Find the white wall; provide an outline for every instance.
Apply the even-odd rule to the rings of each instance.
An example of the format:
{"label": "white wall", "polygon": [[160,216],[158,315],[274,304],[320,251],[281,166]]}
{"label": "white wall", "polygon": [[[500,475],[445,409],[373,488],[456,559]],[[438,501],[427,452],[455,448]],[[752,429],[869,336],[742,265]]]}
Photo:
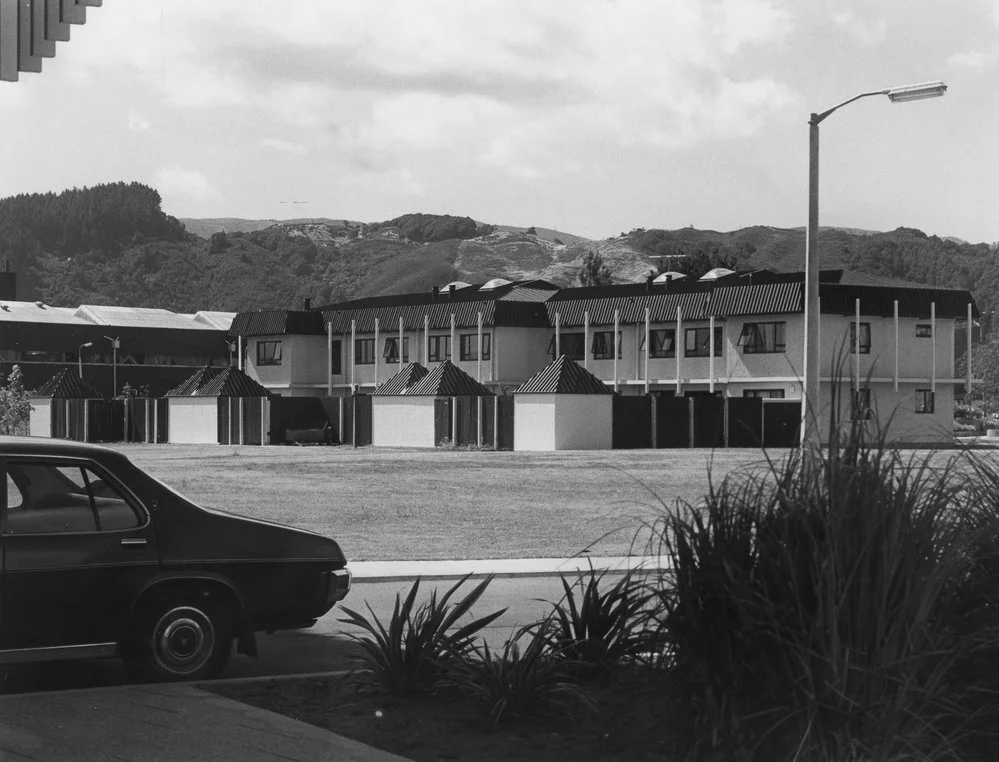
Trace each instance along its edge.
{"label": "white wall", "polygon": [[372,445],[377,446],[406,447],[435,447],[435,397],[386,396],[372,396]]}
{"label": "white wall", "polygon": [[573,395],[555,395],[555,415],[556,419],[555,440],[555,450],[581,449],[612,449],[612,422],[613,396],[609,394],[595,395]]}
{"label": "white wall", "polygon": [[514,451],[548,451],[556,449],[556,421],[555,394],[514,394]]}
{"label": "white wall", "polygon": [[201,397],[183,398],[169,398],[169,441],[173,443],[196,444],[218,444],[218,402],[216,398]]}
{"label": "white wall", "polygon": [[51,411],[52,399],[33,398],[30,400],[32,407],[29,420],[29,434],[32,436],[45,437],[51,437]]}

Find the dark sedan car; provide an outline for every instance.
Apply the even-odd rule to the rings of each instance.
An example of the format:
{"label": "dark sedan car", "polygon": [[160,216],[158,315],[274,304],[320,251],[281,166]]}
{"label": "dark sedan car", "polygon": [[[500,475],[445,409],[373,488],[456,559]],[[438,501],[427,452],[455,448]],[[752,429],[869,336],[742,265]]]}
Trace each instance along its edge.
{"label": "dark sedan car", "polygon": [[351,579],[342,550],[334,540],[309,532],[198,507],[130,462],[123,454],[103,447],[56,440],[0,437],[0,464],[7,478],[0,499],[0,664],[98,656],[121,656],[134,680],[200,679],[216,675],[226,666],[235,639],[239,653],[256,654],[255,632],[309,627],[348,593]]}

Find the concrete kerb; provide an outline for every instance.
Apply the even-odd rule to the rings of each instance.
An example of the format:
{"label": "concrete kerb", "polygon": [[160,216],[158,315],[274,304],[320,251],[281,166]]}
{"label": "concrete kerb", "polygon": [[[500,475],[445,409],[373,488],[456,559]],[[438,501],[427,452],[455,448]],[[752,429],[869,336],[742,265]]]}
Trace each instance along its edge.
{"label": "concrete kerb", "polygon": [[359,583],[368,582],[372,583],[414,579],[437,580],[457,579],[469,575],[473,578],[483,578],[490,575],[501,578],[512,577],[535,577],[561,575],[575,576],[592,568],[598,572],[623,573],[630,571],[638,573],[652,573],[670,568],[666,556],[640,556],[590,557],[586,555],[568,558],[488,559],[466,560],[413,561],[370,561],[348,562],[354,581]]}

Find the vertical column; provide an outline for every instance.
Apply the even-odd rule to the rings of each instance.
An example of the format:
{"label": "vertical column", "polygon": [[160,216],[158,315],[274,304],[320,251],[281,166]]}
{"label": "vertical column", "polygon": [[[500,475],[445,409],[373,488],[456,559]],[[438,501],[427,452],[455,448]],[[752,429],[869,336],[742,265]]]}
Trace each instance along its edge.
{"label": "vertical column", "polygon": [[712,314],[709,318],[709,393],[714,394],[715,366],[715,355],[714,317]]}
{"label": "vertical column", "polygon": [[614,330],[612,343],[614,383],[613,387],[615,392],[619,390],[618,371],[618,355],[620,350],[619,329],[619,309],[615,309],[614,316]]}
{"label": "vertical column", "polygon": [[930,304],[931,310],[931,337],[932,359],[931,382],[931,394],[934,399],[934,412],[935,410],[935,399],[937,368],[937,345],[936,316],[935,301]]}
{"label": "vertical column", "polygon": [[452,397],[451,400],[451,441],[453,446],[457,446],[458,442],[458,436],[459,426],[458,419],[459,415],[458,402],[459,397]]}
{"label": "vertical column", "polygon": [[351,319],[351,335],[350,346],[348,352],[348,356],[350,360],[350,382],[352,386],[356,385],[355,363],[356,341],[356,319]]}
{"label": "vertical column", "polygon": [[966,383],[965,404],[969,406],[972,398],[972,323],[972,304],[969,302],[967,306],[967,339],[966,362]]}
{"label": "vertical column", "polygon": [[555,312],[555,324],[554,347],[554,359],[556,360],[561,356],[560,337],[560,312]]}
{"label": "vertical column", "polygon": [[584,315],[584,368],[588,370],[589,368],[589,357],[590,353],[589,348],[589,312],[585,310]]}
{"label": "vertical column", "polygon": [[[477,382],[482,383],[482,365],[483,343],[483,314],[479,310],[477,317]],[[481,400],[479,410],[479,421],[481,425]]]}
{"label": "vertical column", "polygon": [[238,424],[238,443],[241,445],[245,444],[244,433],[244,397],[238,397],[237,412],[239,417]]}
{"label": "vertical column", "polygon": [[327,397],[332,396],[332,387],[333,383],[332,376],[333,343],[332,332],[332,320],[326,324],[327,332],[327,365],[326,369],[327,381]]}
{"label": "vertical column", "polygon": [[243,337],[238,335],[237,340],[237,347],[238,353],[237,364],[237,368],[242,371],[245,370],[243,366],[244,366],[243,357],[244,359],[243,344]]}
{"label": "vertical column", "polygon": [[423,362],[425,365],[429,363],[429,314],[424,314],[424,330],[423,353]]}
{"label": "vertical column", "polygon": [[268,431],[267,423],[270,418],[270,400],[267,398],[262,398],[261,403],[261,418],[260,422],[261,440],[260,444],[263,446],[268,443],[267,439]]}
{"label": "vertical column", "polygon": [[400,315],[398,323],[398,357],[399,371],[403,371],[404,361],[404,321],[402,316]]}
{"label": "vertical column", "polygon": [[460,354],[456,354],[458,351],[456,329],[456,321],[455,314],[452,312],[450,316],[450,351],[451,357],[449,359],[454,363],[456,356],[460,359]]}
{"label": "vertical column", "polygon": [[899,319],[899,306],[897,298],[893,303],[894,340],[894,369],[893,388],[896,393],[899,387],[899,362],[900,354],[899,350],[900,342]]}
{"label": "vertical column", "polygon": [[650,363],[649,361],[651,349],[650,314],[650,309],[648,305],[645,309],[645,322],[644,326],[645,336],[644,378],[645,380],[645,394],[650,394],[650,386],[649,369]]}
{"label": "vertical column", "polygon": [[675,392],[676,396],[680,396],[682,392],[681,369],[682,369],[681,356],[681,346],[685,346],[682,330],[682,309],[678,304],[676,316],[676,336],[674,344],[675,349],[676,371]]}
{"label": "vertical column", "polygon": [[[374,367],[374,385],[377,389],[379,377],[379,352],[380,330],[379,320],[376,316],[374,319],[374,347],[373,351]],[[397,349],[401,353],[402,349],[401,344]]]}
{"label": "vertical column", "polygon": [[[855,298],[855,328],[854,332],[855,336],[854,348],[855,356],[855,390],[859,391],[861,387],[860,374],[860,304],[860,298]],[[816,410],[818,410],[818,400],[815,400],[811,403],[816,406]]]}

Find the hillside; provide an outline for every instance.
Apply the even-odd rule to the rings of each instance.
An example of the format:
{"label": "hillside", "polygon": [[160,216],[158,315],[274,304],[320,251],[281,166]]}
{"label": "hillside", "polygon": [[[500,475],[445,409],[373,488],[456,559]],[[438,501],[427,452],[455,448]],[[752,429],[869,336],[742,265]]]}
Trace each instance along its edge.
{"label": "hillside", "polygon": [[[805,230],[758,226],[727,232],[686,228],[670,231],[638,228],[615,237],[596,241],[542,227],[524,228],[481,222],[467,217],[413,213],[382,222],[317,219],[281,221],[225,219],[179,221],[162,213],[157,191],[138,184],[119,183],[57,194],[36,194],[0,199],[0,254],[18,274],[18,297],[66,306],[94,303],[163,307],[187,313],[198,309],[239,310],[300,307],[306,298],[316,305],[362,296],[423,291],[456,279],[479,283],[498,276],[513,279],[543,278],[559,285],[575,284],[585,254],[598,252],[617,282],[638,282],[657,269],[686,269],[699,275],[713,266],[802,270]],[[994,246],[928,236],[910,227],[884,233],[823,228],[820,238],[820,256],[823,268],[840,267],[922,283],[971,289],[983,311],[999,308],[999,267]]]}

